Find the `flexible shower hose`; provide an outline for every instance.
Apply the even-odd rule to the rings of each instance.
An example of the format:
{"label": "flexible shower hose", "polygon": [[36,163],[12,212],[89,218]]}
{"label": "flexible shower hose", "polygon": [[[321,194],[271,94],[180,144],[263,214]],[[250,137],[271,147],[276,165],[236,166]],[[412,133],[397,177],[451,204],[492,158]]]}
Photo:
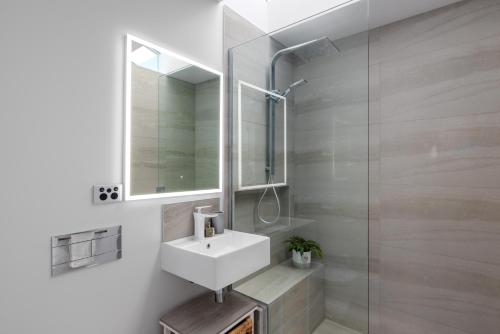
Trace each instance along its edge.
{"label": "flexible shower hose", "polygon": [[[266,224],[271,224],[275,223],[279,220],[281,212],[280,202],[276,189],[274,185],[273,179],[271,174],[269,174],[268,181],[266,187],[259,200],[257,207],[257,214],[260,221]],[[271,187],[274,193],[274,195],[276,199],[278,210],[278,212],[276,216],[273,220],[265,220],[261,215],[261,207],[262,201],[270,187]]]}

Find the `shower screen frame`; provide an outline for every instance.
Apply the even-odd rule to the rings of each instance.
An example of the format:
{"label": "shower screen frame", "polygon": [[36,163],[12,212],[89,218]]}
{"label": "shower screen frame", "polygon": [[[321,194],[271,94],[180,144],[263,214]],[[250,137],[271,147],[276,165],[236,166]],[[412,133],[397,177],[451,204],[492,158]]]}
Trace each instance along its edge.
{"label": "shower screen frame", "polygon": [[[287,101],[286,97],[241,80],[238,80],[238,88],[237,129],[237,142],[238,162],[237,171],[238,179],[236,191],[264,189],[271,186],[278,187],[287,186],[287,112]],[[258,185],[246,186],[242,184],[243,175],[242,166],[243,159],[242,152],[242,86],[264,93],[268,98],[273,97],[282,100],[283,104],[283,121],[284,125],[283,132],[283,151],[284,149],[283,158],[283,182]]]}

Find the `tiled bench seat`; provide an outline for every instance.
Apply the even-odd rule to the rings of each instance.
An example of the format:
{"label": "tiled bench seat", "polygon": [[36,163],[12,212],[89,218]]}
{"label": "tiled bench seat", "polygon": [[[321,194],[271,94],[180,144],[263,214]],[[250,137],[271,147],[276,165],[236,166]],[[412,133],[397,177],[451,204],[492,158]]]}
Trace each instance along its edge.
{"label": "tiled bench seat", "polygon": [[275,334],[293,333],[302,334],[309,334],[319,325],[324,318],[324,289],[323,285],[324,271],[323,263],[313,263],[311,269],[297,269],[292,266],[291,261],[287,260],[263,272],[233,289],[260,302],[268,307],[268,334]]}

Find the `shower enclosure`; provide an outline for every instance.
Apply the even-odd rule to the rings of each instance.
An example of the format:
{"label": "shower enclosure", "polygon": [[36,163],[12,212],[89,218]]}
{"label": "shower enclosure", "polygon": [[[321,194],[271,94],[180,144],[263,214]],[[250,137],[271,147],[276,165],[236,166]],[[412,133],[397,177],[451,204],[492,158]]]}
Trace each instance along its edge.
{"label": "shower enclosure", "polygon": [[[368,333],[368,189],[369,163],[368,150],[368,64],[367,1],[356,1],[350,6],[335,8],[286,28],[241,44],[229,50],[229,121],[231,188],[230,205],[231,225],[234,230],[262,234],[271,237],[271,265],[242,282],[235,284],[234,288],[266,305],[268,310],[268,333]],[[310,269],[297,269],[292,265],[286,241],[293,235],[318,242],[323,250],[323,259],[314,258]]]}

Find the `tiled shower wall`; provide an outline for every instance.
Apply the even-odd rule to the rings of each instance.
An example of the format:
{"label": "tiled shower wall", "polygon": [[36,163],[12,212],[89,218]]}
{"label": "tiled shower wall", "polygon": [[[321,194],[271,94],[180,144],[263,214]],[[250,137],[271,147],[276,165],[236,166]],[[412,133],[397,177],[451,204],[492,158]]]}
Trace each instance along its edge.
{"label": "tiled shower wall", "polygon": [[[234,75],[233,80],[235,93],[238,89],[238,79],[264,89],[267,87],[267,71],[272,55],[283,47],[270,37],[263,37],[256,40],[251,39],[265,34],[250,24],[229,8],[225,7],[224,12],[224,42],[226,55],[229,48],[247,42],[249,42],[235,49],[233,60]],[[234,196],[234,229],[247,232],[255,232],[257,218],[255,209],[263,190],[237,191]],[[293,78],[292,70],[294,65],[292,58],[284,56],[278,61],[276,82],[277,86],[283,90],[292,82]],[[281,205],[281,216],[287,218],[290,214],[290,189],[293,185],[293,175],[289,168],[288,175],[288,187],[277,188]],[[287,255],[284,244],[285,236],[271,236],[272,265],[276,264],[286,259]],[[251,125],[247,121],[246,130],[255,132],[251,136],[253,140],[252,145],[257,148],[266,146],[265,128],[261,121]],[[264,174],[262,157],[253,157],[249,154],[245,154],[243,161],[250,166],[255,165],[256,173]],[[275,201],[271,190],[263,202],[270,211],[275,212]],[[293,149],[291,134],[288,133],[287,149],[288,153],[288,163],[292,164],[293,154],[291,154]],[[293,100],[287,100],[288,115],[287,121],[289,125],[293,124]],[[255,106],[259,104],[249,98],[249,94],[242,94],[242,106]],[[251,110],[260,116],[265,115],[266,104],[262,103],[259,110],[248,108],[242,110]],[[282,147],[281,138],[277,138],[277,147]],[[247,145],[248,152],[259,151]],[[233,152],[235,158],[238,153],[236,143]],[[233,175],[237,177],[236,166],[233,166]],[[237,129],[235,119],[231,129]],[[259,93],[265,103],[265,95]],[[233,100],[235,110],[237,101]],[[230,134],[236,136],[236,130]],[[278,161],[275,168],[280,168]],[[235,100],[238,94],[234,94]],[[236,111],[232,114],[236,117]],[[246,180],[250,179],[247,174]],[[277,161],[281,158],[277,156]],[[232,196],[229,192],[227,196]]]}
{"label": "tiled shower wall", "polygon": [[[369,129],[356,128],[355,124],[349,124],[352,137],[369,135],[369,176],[370,334],[457,334],[498,333],[500,321],[500,167],[500,0],[470,0],[370,31],[369,66]],[[357,189],[346,188],[330,200],[340,213],[335,220],[338,229],[330,232],[330,237],[338,240],[328,250],[327,263],[337,264],[329,274],[330,306],[329,315],[340,322],[349,320],[348,316],[364,314],[359,299],[367,290],[354,291],[356,279],[362,280],[361,268],[367,265],[355,260],[362,249],[354,250],[358,240],[368,231],[355,228],[363,216],[357,210],[364,202],[350,199]],[[298,214],[316,211],[327,217],[327,206],[307,206],[297,186],[296,210]],[[320,101],[312,99],[303,106],[296,95],[297,118],[308,109],[321,108]],[[335,173],[347,175],[356,171],[335,163]],[[360,145],[354,140],[343,142],[351,153]],[[297,159],[306,158],[305,151],[301,152],[300,141],[296,138]],[[347,256],[343,257],[338,248],[347,243]],[[305,93],[315,85],[313,80],[309,85],[300,88]],[[305,179],[305,174],[298,173],[297,182]],[[342,156],[336,155],[335,161],[342,162]],[[297,160],[296,174],[301,166]],[[329,237],[327,228],[323,236]]]}
{"label": "tiled shower wall", "polygon": [[377,29],[370,34],[370,149],[371,157],[370,180],[370,241],[371,273],[370,334],[420,334],[424,333],[447,334],[491,334],[499,332],[500,324],[500,0],[470,0]]}
{"label": "tiled shower wall", "polygon": [[295,79],[304,78],[309,82],[295,92],[295,122],[292,130],[294,139],[295,211],[297,216],[316,220],[317,238],[325,253],[325,302],[326,316],[338,323],[363,333],[368,330],[368,246],[368,33],[363,33],[334,42],[340,49],[339,53],[328,53],[297,66],[294,73]]}
{"label": "tiled shower wall", "polygon": [[225,159],[224,164],[224,179],[224,198],[223,209],[227,214],[225,216],[227,226],[231,218],[229,214],[231,202],[230,200],[233,196],[231,185],[230,160],[233,157],[229,151],[229,143],[230,139],[233,134],[233,126],[229,126],[231,108],[229,106],[229,49],[258,37],[264,35],[262,31],[226,6],[224,6],[223,11],[223,61],[225,90],[226,96],[224,110],[224,129],[228,129],[226,136],[228,139],[224,148],[224,155]]}

